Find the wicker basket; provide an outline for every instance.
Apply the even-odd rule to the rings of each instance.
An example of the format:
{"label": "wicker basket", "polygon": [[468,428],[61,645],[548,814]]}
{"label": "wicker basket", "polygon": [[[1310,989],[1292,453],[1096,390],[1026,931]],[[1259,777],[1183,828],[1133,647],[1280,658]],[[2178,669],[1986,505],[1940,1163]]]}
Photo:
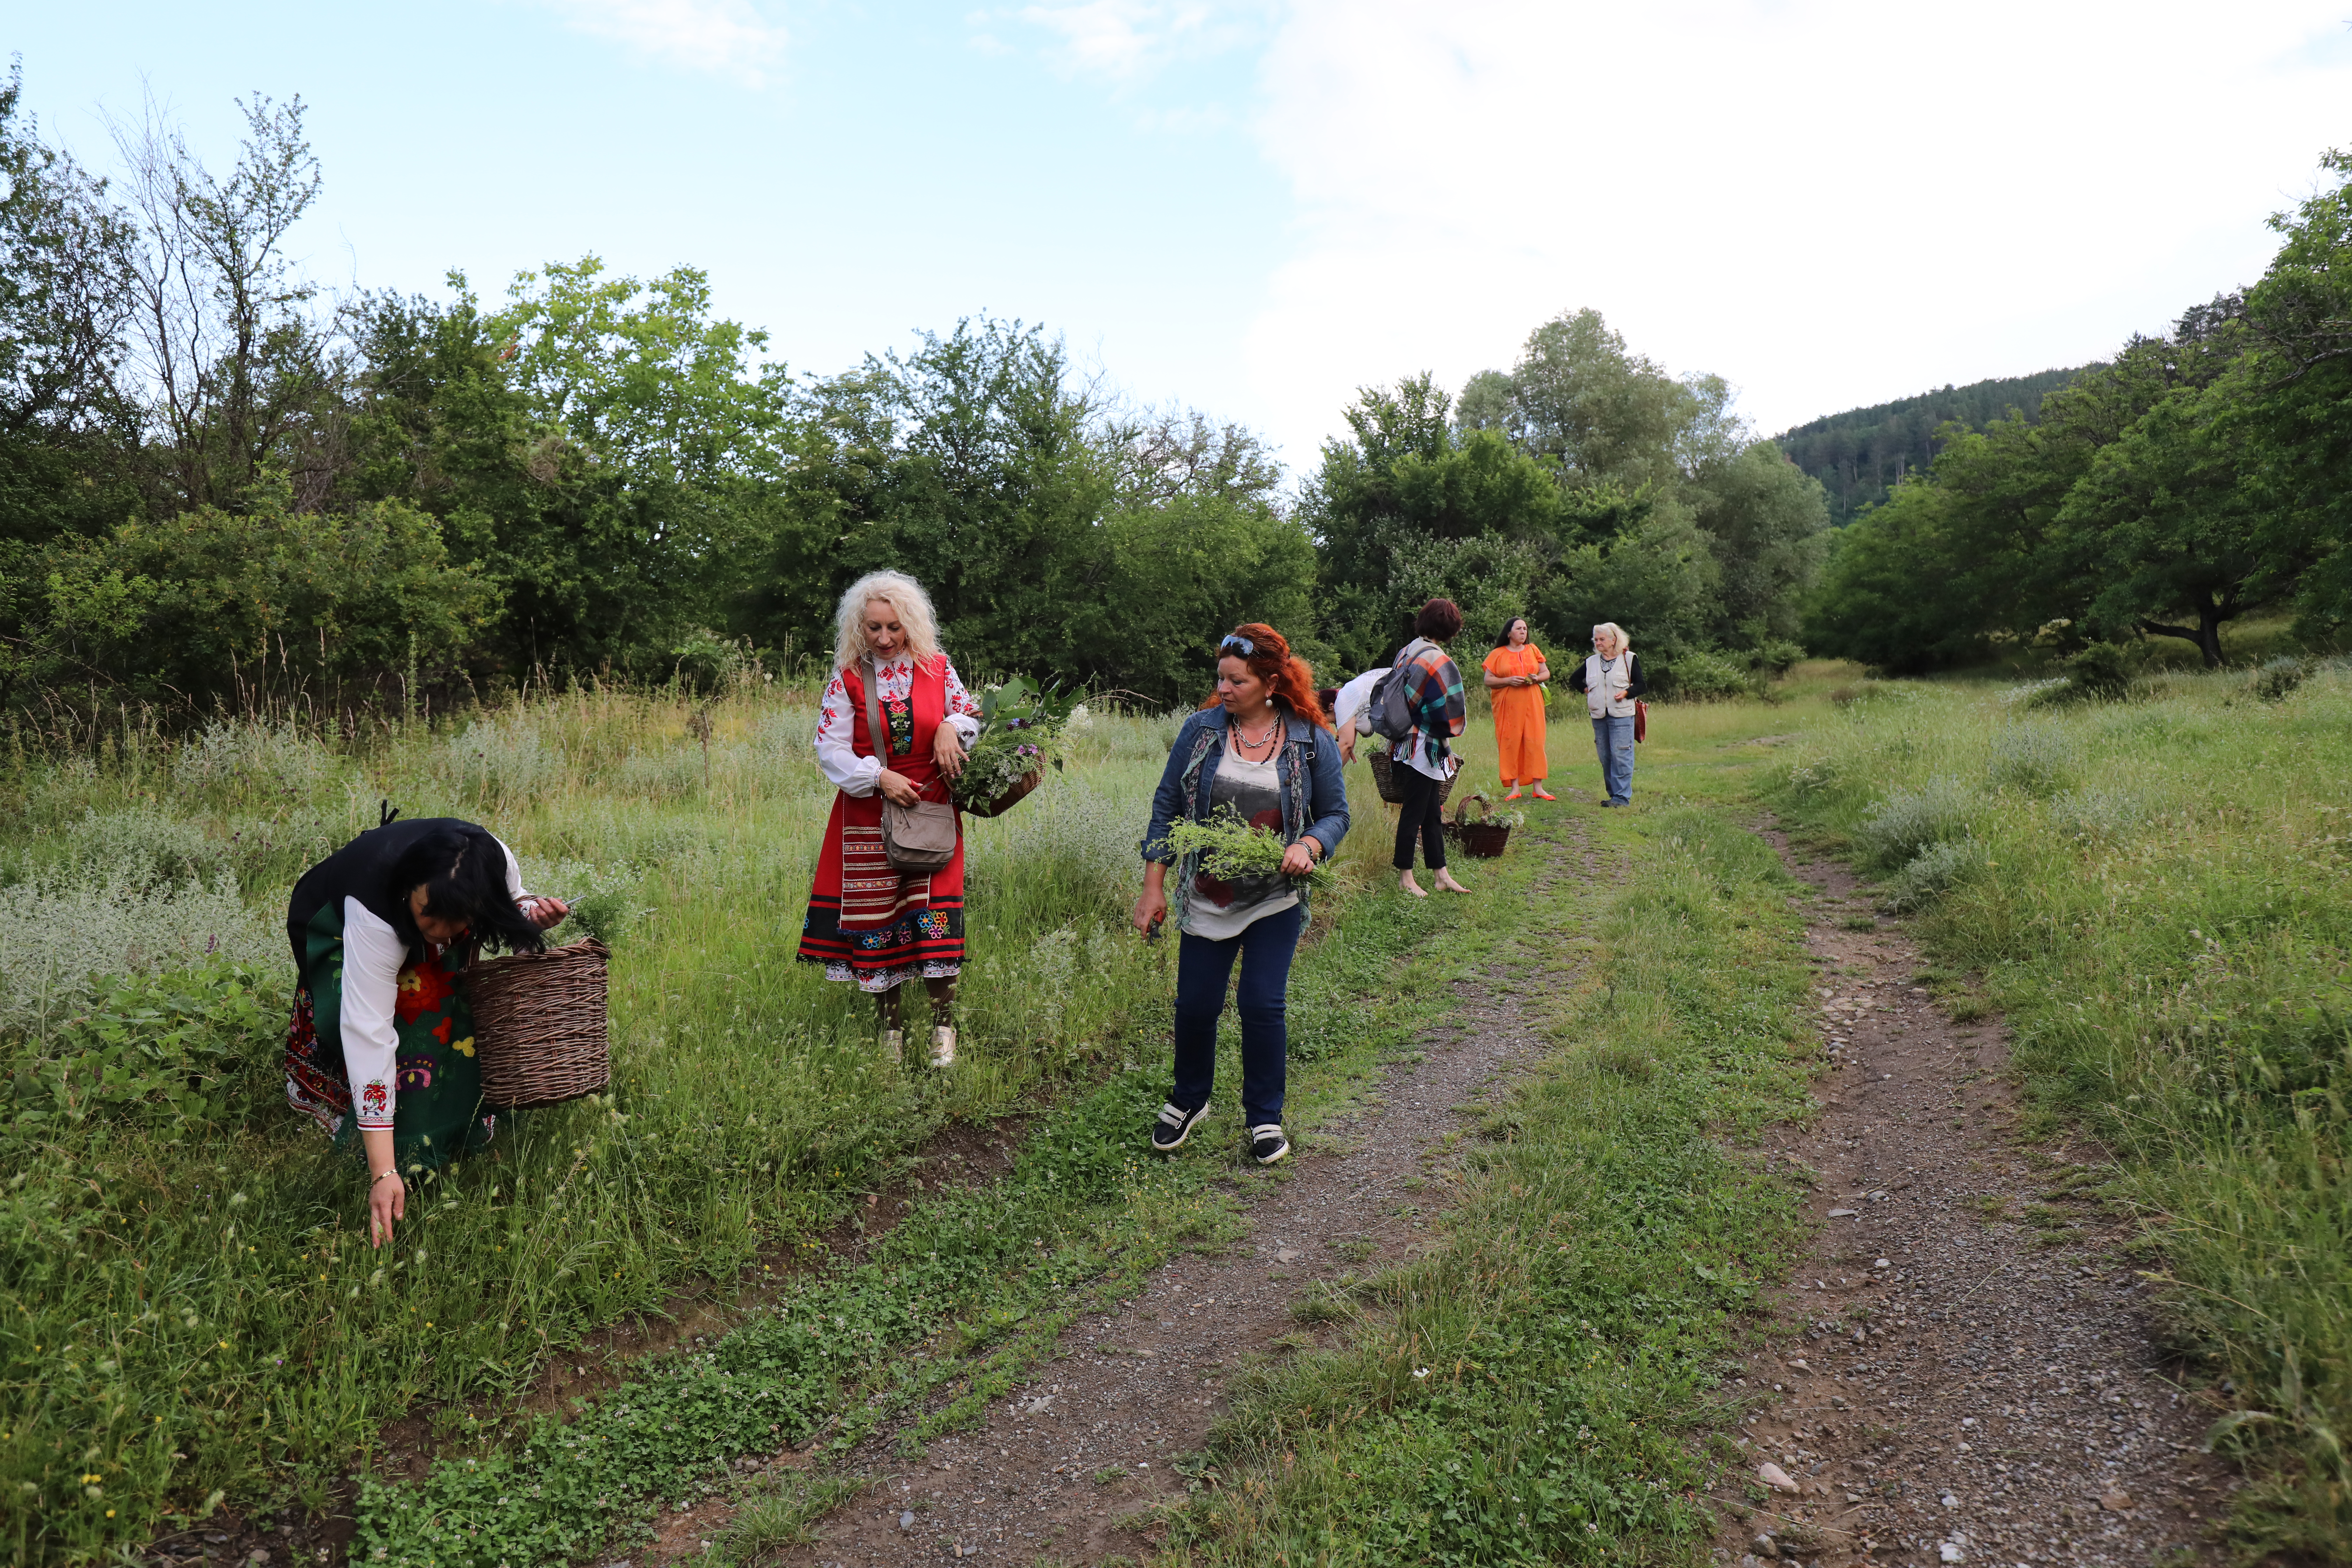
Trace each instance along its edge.
{"label": "wicker basket", "polygon": [[[1475,858],[1494,858],[1504,854],[1511,826],[1484,819],[1491,815],[1492,809],[1483,794],[1472,793],[1456,809],[1453,818],[1446,826],[1446,836],[1454,841],[1465,855]],[[1471,820],[1467,815],[1474,803],[1480,810],[1480,820]]]}
{"label": "wicker basket", "polygon": [[[1390,804],[1402,804],[1403,799],[1402,788],[1395,777],[1395,765],[1388,751],[1375,750],[1370,753],[1370,763],[1381,800]],[[1451,795],[1454,781],[1450,777],[1440,784],[1438,802],[1441,809]]]}
{"label": "wicker basket", "polygon": [[464,972],[463,985],[474,1020],[484,1100],[493,1107],[510,1109],[555,1104],[604,1089],[611,1083],[606,1000],[608,949],[590,939],[536,953],[517,953],[472,964]]}
{"label": "wicker basket", "polygon": [[991,801],[975,805],[960,805],[959,809],[976,817],[994,817],[1002,815],[1024,799],[1039,786],[1042,779],[1042,770],[1033,770],[1017,780],[1005,791]]}

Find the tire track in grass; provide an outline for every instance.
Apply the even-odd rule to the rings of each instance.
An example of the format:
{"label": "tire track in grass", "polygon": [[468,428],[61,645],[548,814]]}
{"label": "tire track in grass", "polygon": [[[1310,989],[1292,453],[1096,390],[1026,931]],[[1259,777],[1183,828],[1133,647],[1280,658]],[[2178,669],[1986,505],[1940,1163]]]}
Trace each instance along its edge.
{"label": "tire track in grass", "polygon": [[[1021,1376],[1082,1311],[1114,1310],[1171,1252],[1223,1226],[1230,1204],[1205,1166],[1156,1164],[1140,1143],[1165,1076],[1159,1067],[1121,1074],[1051,1109],[1000,1180],[929,1194],[858,1258],[803,1284],[718,1340],[652,1360],[627,1383],[578,1407],[569,1421],[542,1418],[514,1446],[436,1463],[421,1479],[362,1482],[353,1558],[390,1568],[524,1568],[679,1537],[679,1521],[715,1519],[714,1507],[753,1489],[763,1527],[788,1536],[838,1488],[833,1459],[918,1410],[942,1423],[966,1419]],[[1441,923],[1433,911],[1357,899],[1301,959],[1302,984],[1319,1005],[1307,1046],[1322,1060],[1309,1079],[1318,1095],[1343,1094],[1400,1041],[1416,1009],[1390,995],[1397,974],[1415,973]]]}
{"label": "tire track in grass", "polygon": [[[1291,1161],[1263,1172],[1238,1156],[1238,1126],[1214,1123],[1171,1161],[1209,1167],[1246,1208],[1152,1271],[1129,1300],[1078,1315],[1022,1384],[999,1385],[991,1400],[918,1412],[895,1430],[876,1432],[844,1465],[860,1495],[825,1518],[783,1563],[863,1568],[976,1554],[1009,1562],[1097,1562],[1146,1552],[1166,1536],[1162,1514],[1202,1473],[1197,1455],[1227,1408],[1226,1390],[1249,1387],[1254,1368],[1307,1349],[1356,1319],[1364,1265],[1422,1258],[1437,1241],[1442,1215],[1458,1192],[1465,1116],[1494,1114],[1493,1091],[1545,1047],[1520,999],[1530,979],[1567,984],[1569,971],[1480,965],[1484,973],[1454,981],[1446,1018],[1356,1107],[1296,1136]],[[1567,844],[1515,868],[1474,861],[1465,875],[1551,898],[1594,877],[1596,865],[1571,822]],[[666,1542],[679,1557],[699,1552],[698,1538]]]}
{"label": "tire track in grass", "polygon": [[1584,817],[1597,841],[1625,862],[1612,886],[1559,889],[1520,906],[1526,950],[1582,953],[1591,984],[1546,984],[1543,965],[1516,962],[1510,1004],[1553,1048],[1518,1080],[1453,1164],[1459,1196],[1425,1255],[1362,1285],[1346,1331],[1256,1379],[1209,1445],[1213,1483],[1173,1517],[1163,1564],[1241,1564],[1689,1561],[1715,1532],[1718,1499],[1744,1492],[1733,1356],[1767,1280],[1801,1247],[1801,1218],[1788,1187],[1729,1149],[1805,1107],[1804,956],[1786,874],[1764,848],[1714,810],[1654,807]]}
{"label": "tire track in grass", "polygon": [[1897,923],[1871,914],[1869,894],[1844,868],[1795,854],[1769,825],[1762,835],[1820,897],[1803,900],[1817,973],[1814,1016],[1834,1052],[1818,1088],[1823,1111],[1806,1125],[1774,1129],[1767,1163],[1801,1179],[1820,1227],[1790,1285],[1773,1299],[1778,1321],[1744,1370],[1770,1398],[1748,1428],[1755,1460],[1776,1464],[1795,1488],[1720,1538],[1724,1556],[1740,1562],[2115,1565],[2214,1560],[2205,1536],[2238,1482],[2222,1463],[2195,1450],[2210,1414],[2182,1394],[2155,1341],[2145,1285],[2083,1192],[2106,1163],[2096,1149],[2033,1147],[2008,1135],[2015,1106],[2004,1027],[1973,1005],[1938,1007],[1920,974],[1922,957]]}

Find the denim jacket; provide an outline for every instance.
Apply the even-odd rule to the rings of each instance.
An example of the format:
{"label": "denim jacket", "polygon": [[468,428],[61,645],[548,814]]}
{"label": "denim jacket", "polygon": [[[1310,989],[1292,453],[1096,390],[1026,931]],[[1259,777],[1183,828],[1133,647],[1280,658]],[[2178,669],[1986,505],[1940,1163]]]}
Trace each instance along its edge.
{"label": "denim jacket", "polygon": [[[1311,834],[1318,842],[1325,860],[1334,854],[1350,824],[1346,788],[1336,739],[1296,716],[1286,714],[1277,778],[1286,846]],[[1199,822],[1208,818],[1214,773],[1226,748],[1229,717],[1221,707],[1193,713],[1179,731],[1154,796],[1150,824],[1140,847],[1144,859],[1169,865],[1175,858],[1165,846],[1169,827],[1178,817]],[[1180,901],[1195,868],[1189,861],[1177,869],[1175,894]],[[1306,888],[1299,888],[1302,907],[1308,901]]]}

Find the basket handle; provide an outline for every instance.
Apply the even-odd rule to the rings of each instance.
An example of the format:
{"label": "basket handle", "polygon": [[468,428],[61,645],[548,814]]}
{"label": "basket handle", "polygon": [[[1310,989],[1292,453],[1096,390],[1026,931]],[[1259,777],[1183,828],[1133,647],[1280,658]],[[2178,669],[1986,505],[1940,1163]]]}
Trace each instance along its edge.
{"label": "basket handle", "polygon": [[1455,826],[1467,826],[1467,808],[1475,802],[1480,808],[1480,817],[1482,821],[1492,813],[1492,809],[1484,794],[1473,792],[1456,805],[1454,816]]}

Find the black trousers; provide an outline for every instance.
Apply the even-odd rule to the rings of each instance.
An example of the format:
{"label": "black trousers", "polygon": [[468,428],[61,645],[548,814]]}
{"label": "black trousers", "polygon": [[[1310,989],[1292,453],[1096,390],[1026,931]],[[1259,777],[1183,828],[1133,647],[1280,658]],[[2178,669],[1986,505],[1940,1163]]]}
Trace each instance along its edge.
{"label": "black trousers", "polygon": [[1426,866],[1433,872],[1446,866],[1442,821],[1441,794],[1444,783],[1400,762],[1393,764],[1391,776],[1401,784],[1403,795],[1398,822],[1393,864],[1401,872],[1412,869],[1415,837],[1419,836]]}

